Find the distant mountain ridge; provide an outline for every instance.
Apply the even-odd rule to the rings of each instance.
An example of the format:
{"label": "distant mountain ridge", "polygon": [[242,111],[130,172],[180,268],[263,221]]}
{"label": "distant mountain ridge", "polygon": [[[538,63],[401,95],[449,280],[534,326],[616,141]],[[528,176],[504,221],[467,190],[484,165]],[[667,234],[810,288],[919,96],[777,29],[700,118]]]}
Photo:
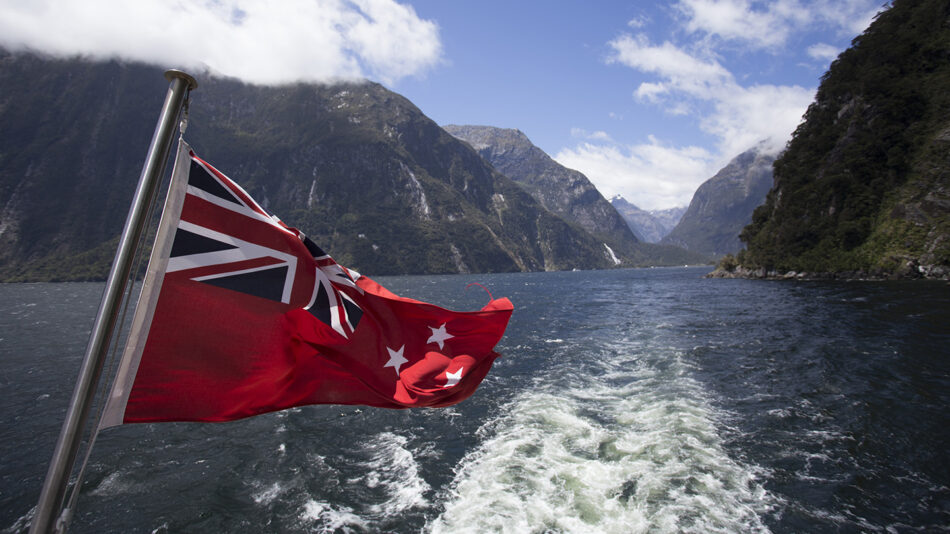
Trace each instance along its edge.
{"label": "distant mountain ridge", "polygon": [[457,125],[444,125],[444,129],[454,136],[468,143],[496,169],[524,187],[549,210],[577,223],[590,232],[603,237],[617,244],[625,242],[632,244],[638,242],[620,216],[582,173],[562,166],[533,144],[523,132],[515,129],[506,129],[487,126]]}
{"label": "distant mountain ridge", "polygon": [[764,200],[772,185],[772,166],[777,154],[762,144],[737,156],[715,175],[699,186],[688,207],[677,225],[662,239],[662,243],[680,246],[688,250],[704,253],[716,257],[737,253],[743,247],[738,235],[752,219],[752,213]]}
{"label": "distant mountain ridge", "polygon": [[[198,153],[241,184],[269,210],[308,234],[340,263],[369,274],[484,272],[609,268],[616,265],[601,240],[545,209],[518,185],[489,166],[471,147],[446,133],[406,99],[372,82],[326,85],[249,86],[234,80],[201,76],[192,100],[187,138]],[[0,280],[92,280],[105,278],[167,85],[159,68],[140,64],[53,59],[0,52],[0,235]],[[44,91],[22,91],[23,87],[42,87]]]}
{"label": "distant mountain ridge", "polygon": [[630,228],[641,241],[652,243],[657,243],[673,229],[687,209],[685,206],[670,208],[662,210],[644,210],[629,202],[620,195],[615,195],[610,201],[624,219]]}
{"label": "distant mountain ridge", "polygon": [[690,252],[674,246],[663,246],[640,242],[632,229],[612,204],[606,200],[583,173],[562,166],[531,142],[527,136],[519,130],[484,126],[462,125],[445,125],[446,131],[471,145],[493,167],[519,184],[549,210],[580,226],[602,241],[624,266],[659,265],[680,265],[688,263],[706,263],[707,256]]}

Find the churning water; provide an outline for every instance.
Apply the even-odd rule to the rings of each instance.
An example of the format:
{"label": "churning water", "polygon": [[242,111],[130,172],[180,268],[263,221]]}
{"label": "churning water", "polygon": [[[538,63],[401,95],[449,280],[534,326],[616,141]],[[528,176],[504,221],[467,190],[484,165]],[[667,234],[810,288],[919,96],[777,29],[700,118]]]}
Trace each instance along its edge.
{"label": "churning water", "polygon": [[[463,289],[472,280],[515,302],[515,314],[498,350],[503,354],[475,396],[455,408],[403,411],[333,406],[305,407],[224,424],[134,424],[102,432],[92,454],[72,528],[72,532],[578,532],[893,532],[950,530],[950,286],[940,282],[777,282],[701,279],[702,268],[379,278],[393,292],[457,309],[477,309],[488,299],[480,289]],[[27,527],[76,375],[102,286],[96,284],[0,285],[0,478],[0,529],[15,532]]]}

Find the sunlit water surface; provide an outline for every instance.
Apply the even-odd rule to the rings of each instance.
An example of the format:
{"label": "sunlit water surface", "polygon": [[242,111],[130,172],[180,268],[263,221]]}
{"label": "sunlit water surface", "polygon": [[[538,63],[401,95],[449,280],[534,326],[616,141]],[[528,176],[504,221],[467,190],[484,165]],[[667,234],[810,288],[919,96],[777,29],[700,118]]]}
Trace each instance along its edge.
{"label": "sunlit water surface", "polygon": [[[498,349],[503,355],[476,394],[461,405],[438,410],[394,411],[357,407],[311,406],[224,424],[152,424],[121,427],[101,433],[90,460],[71,532],[756,532],[929,531],[950,529],[950,286],[940,282],[776,282],[702,279],[704,268],[380,278],[394,292],[456,309],[478,309],[488,298],[482,290],[465,286],[474,280],[515,303],[515,314]],[[75,379],[103,285],[99,284],[0,284],[0,529],[13,533],[27,528]]]}

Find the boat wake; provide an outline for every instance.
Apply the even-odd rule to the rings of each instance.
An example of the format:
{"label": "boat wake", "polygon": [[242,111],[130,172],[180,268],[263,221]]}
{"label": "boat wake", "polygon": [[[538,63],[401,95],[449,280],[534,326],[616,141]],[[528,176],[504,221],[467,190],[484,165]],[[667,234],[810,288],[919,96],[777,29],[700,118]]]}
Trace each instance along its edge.
{"label": "boat wake", "polygon": [[633,360],[628,346],[619,345],[594,355],[600,369],[538,381],[538,387],[520,395],[503,415],[482,428],[483,444],[464,458],[445,497],[444,513],[427,526],[434,533],[499,531],[512,532],[767,532],[761,517],[776,504],[761,485],[762,470],[737,462],[726,453],[716,428],[720,417],[705,399],[701,385],[691,379],[688,366],[676,354]]}

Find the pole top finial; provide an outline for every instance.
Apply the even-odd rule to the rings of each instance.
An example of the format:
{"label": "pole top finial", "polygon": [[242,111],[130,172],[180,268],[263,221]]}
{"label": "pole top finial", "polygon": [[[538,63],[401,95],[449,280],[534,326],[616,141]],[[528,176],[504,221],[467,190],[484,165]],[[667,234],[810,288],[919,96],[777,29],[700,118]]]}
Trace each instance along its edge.
{"label": "pole top finial", "polygon": [[198,84],[195,78],[183,71],[176,69],[170,69],[165,71],[165,78],[170,82],[176,78],[180,78],[184,80],[188,83],[188,89],[193,90],[197,88]]}

